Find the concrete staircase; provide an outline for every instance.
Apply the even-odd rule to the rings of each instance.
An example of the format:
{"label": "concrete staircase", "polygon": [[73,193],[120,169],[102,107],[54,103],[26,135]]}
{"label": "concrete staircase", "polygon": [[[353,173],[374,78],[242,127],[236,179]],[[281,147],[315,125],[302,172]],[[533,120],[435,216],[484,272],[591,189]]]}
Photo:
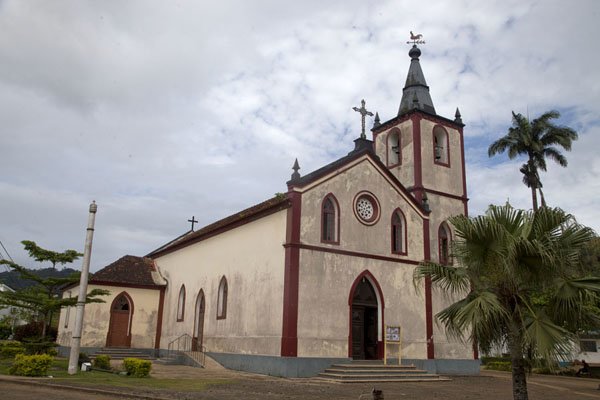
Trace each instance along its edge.
{"label": "concrete staircase", "polygon": [[318,375],[318,379],[344,383],[364,383],[387,382],[406,382],[439,381],[449,381],[449,379],[436,374],[431,374],[424,370],[419,370],[413,365],[384,365],[381,360],[367,361],[361,360],[346,364],[335,364]]}
{"label": "concrete staircase", "polygon": [[91,355],[90,356],[91,359],[95,359],[96,356],[101,355],[109,355],[112,360],[121,360],[125,358],[136,358],[148,360],[154,360],[154,357],[149,356],[147,353],[138,350],[126,348],[102,348],[102,349]]}

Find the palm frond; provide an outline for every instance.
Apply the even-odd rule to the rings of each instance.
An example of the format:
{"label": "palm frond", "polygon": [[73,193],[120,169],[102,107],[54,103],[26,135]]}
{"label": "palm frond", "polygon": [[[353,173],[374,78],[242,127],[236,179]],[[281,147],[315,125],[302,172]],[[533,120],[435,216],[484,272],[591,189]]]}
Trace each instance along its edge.
{"label": "palm frond", "polygon": [[445,327],[449,335],[458,339],[465,340],[465,332],[471,332],[466,339],[470,341],[474,339],[487,343],[502,340],[504,329],[509,316],[505,308],[494,293],[488,292],[471,292],[466,298],[454,303],[436,315],[438,319]]}
{"label": "palm frond", "polygon": [[524,337],[525,345],[533,351],[534,355],[549,360],[559,360],[564,358],[571,353],[574,335],[571,332],[556,324],[547,315],[542,308],[538,308],[534,312],[527,315],[524,321],[525,334]]}
{"label": "palm frond", "polygon": [[415,268],[413,275],[413,282],[417,290],[420,282],[426,277],[430,277],[432,284],[440,288],[444,291],[453,294],[465,293],[469,290],[470,284],[469,278],[466,272],[465,268],[442,265],[431,262],[424,262]]}

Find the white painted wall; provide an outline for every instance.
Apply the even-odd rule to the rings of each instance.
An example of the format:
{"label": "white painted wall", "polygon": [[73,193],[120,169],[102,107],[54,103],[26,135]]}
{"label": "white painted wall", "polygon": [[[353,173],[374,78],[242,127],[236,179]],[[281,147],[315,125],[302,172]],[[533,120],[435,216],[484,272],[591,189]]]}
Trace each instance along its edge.
{"label": "white painted wall", "polygon": [[[197,295],[202,288],[205,296],[204,345],[208,351],[254,354],[279,355],[281,342],[284,265],[284,250],[287,210],[283,210],[176,251],[157,258],[156,262],[162,274],[168,281],[165,302],[161,344],[161,348],[167,348],[169,342],[184,334],[194,335],[194,312]],[[218,286],[222,276],[226,276],[228,283],[227,319],[216,320]],[[177,323],[177,300],[180,288],[184,283],[186,288],[185,319]]]}

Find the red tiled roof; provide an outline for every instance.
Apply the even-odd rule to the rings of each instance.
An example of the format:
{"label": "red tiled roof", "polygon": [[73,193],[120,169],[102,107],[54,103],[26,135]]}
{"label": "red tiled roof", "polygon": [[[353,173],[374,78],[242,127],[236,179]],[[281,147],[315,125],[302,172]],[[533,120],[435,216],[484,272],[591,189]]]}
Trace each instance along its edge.
{"label": "red tiled roof", "polygon": [[146,257],[139,257],[130,255],[126,255],[118,260],[96,272],[89,281],[90,284],[97,283],[101,283],[105,284],[109,283],[138,285],[145,286],[164,286],[165,284],[160,282],[156,277],[156,273],[152,273],[157,271],[153,260]]}

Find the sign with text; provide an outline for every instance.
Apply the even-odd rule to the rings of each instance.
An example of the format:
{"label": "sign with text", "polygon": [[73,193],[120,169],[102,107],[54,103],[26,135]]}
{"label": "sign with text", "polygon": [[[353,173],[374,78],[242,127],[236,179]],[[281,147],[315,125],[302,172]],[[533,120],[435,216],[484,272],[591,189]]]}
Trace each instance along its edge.
{"label": "sign with text", "polygon": [[401,340],[401,327],[399,326],[387,326],[386,324],[386,341],[389,342],[400,342]]}

